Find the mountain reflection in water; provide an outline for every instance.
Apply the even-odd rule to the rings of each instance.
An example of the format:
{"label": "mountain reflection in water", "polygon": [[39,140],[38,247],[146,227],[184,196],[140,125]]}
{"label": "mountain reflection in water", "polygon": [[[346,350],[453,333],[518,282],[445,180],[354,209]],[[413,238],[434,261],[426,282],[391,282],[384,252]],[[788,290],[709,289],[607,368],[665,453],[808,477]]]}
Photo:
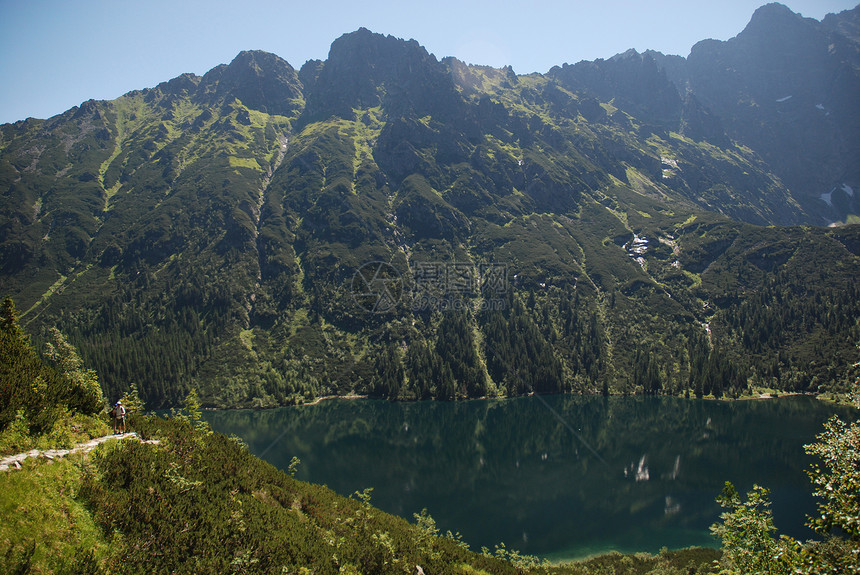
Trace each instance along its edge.
{"label": "mountain reflection in water", "polygon": [[814,506],[806,470],[811,462],[801,446],[814,440],[824,421],[835,413],[847,418],[857,412],[803,397],[727,402],[655,397],[590,397],[563,395],[502,400],[402,403],[368,400],[331,400],[310,406],[261,411],[217,411],[204,414],[215,430],[244,438],[252,452],[285,470],[294,455],[302,459],[295,478],[327,485],[344,496],[373,486],[373,505],[413,521],[412,514],[426,507],[442,531],[460,532],[474,550],[502,542],[523,552],[554,558],[573,558],[613,549],[628,552],[716,544],[707,530],[721,512],[714,499],[729,480],[743,493],[756,483],[771,489],[775,522],[780,531],[806,540],[813,534],[802,525]]}

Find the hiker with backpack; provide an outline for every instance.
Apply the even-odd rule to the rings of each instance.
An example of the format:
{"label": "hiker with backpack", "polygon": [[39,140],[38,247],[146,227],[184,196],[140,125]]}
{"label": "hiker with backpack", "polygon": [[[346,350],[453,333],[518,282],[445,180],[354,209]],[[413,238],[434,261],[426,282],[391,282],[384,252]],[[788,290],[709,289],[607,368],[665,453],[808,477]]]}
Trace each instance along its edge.
{"label": "hiker with backpack", "polygon": [[126,410],[119,399],[112,409],[110,413],[113,418],[114,424],[114,434],[117,434],[117,428],[121,428],[121,433],[125,433],[126,429]]}

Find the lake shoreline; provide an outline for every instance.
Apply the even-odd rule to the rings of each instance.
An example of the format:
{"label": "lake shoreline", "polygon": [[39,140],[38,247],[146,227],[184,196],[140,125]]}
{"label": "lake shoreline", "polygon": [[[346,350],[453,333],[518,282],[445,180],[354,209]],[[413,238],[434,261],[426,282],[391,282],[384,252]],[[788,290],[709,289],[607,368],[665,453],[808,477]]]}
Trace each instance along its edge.
{"label": "lake shoreline", "polygon": [[[853,403],[839,398],[828,397],[823,394],[810,392],[761,392],[751,395],[745,395],[734,398],[725,396],[717,398],[711,395],[698,398],[693,396],[660,394],[656,395],[632,394],[617,393],[608,395],[596,392],[594,393],[572,393],[538,394],[542,396],[566,396],[595,397],[599,396],[610,397],[670,397],[689,400],[696,399],[727,402],[757,400],[768,400],[801,396],[810,397],[829,404],[855,407]],[[484,396],[451,400],[427,399],[404,399],[392,400],[382,397],[376,397],[365,394],[327,395],[318,397],[306,402],[282,405],[257,407],[203,407],[202,411],[218,411],[245,410],[264,411],[292,407],[314,406],[329,400],[345,400],[349,401],[369,399],[389,401],[393,403],[412,403],[429,402],[452,403],[493,400],[504,400],[535,396],[534,392],[524,395],[509,397],[492,397]]]}

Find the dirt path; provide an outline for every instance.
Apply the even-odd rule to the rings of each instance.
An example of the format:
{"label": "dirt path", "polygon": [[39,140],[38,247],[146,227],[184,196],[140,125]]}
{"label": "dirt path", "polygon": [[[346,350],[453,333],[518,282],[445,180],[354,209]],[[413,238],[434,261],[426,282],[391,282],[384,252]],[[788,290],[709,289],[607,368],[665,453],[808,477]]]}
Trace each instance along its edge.
{"label": "dirt path", "polygon": [[364,399],[368,399],[369,396],[365,395],[332,395],[326,396],[319,397],[312,401],[313,402],[298,404],[301,406],[309,406],[316,405],[323,401],[337,399],[349,400]]}
{"label": "dirt path", "polygon": [[58,459],[74,453],[87,453],[91,451],[100,444],[112,439],[122,440],[129,439],[134,439],[145,443],[158,444],[160,440],[141,440],[135,432],[120,434],[112,434],[92,439],[87,442],[79,444],[70,449],[53,449],[42,451],[36,449],[26,452],[8,456],[0,459],[0,471],[16,470],[21,469],[21,463],[28,458],[34,458],[43,457],[50,460]]}

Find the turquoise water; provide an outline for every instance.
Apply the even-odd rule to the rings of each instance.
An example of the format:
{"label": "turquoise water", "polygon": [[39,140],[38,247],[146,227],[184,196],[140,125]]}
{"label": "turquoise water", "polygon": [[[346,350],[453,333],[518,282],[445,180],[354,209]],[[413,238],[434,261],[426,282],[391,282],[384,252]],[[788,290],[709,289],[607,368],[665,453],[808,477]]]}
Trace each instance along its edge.
{"label": "turquoise water", "polygon": [[806,514],[815,511],[806,470],[812,461],[801,449],[820,432],[822,423],[833,414],[854,418],[857,412],[802,397],[729,402],[637,397],[588,397],[563,395],[463,402],[394,403],[370,400],[328,400],[316,405],[273,410],[208,412],[204,415],[216,431],[242,436],[253,453],[286,470],[293,455],[302,459],[296,478],[327,485],[345,496],[372,486],[372,504],[413,521],[412,514],[426,508],[442,531],[459,532],[474,550],[502,542],[523,552],[555,559],[577,558],[611,550],[631,552],[716,544],[707,529],[721,512],[714,499],[728,480],[744,493],[757,483],[771,489],[775,522],[780,531],[803,539],[813,536],[804,526]]}

